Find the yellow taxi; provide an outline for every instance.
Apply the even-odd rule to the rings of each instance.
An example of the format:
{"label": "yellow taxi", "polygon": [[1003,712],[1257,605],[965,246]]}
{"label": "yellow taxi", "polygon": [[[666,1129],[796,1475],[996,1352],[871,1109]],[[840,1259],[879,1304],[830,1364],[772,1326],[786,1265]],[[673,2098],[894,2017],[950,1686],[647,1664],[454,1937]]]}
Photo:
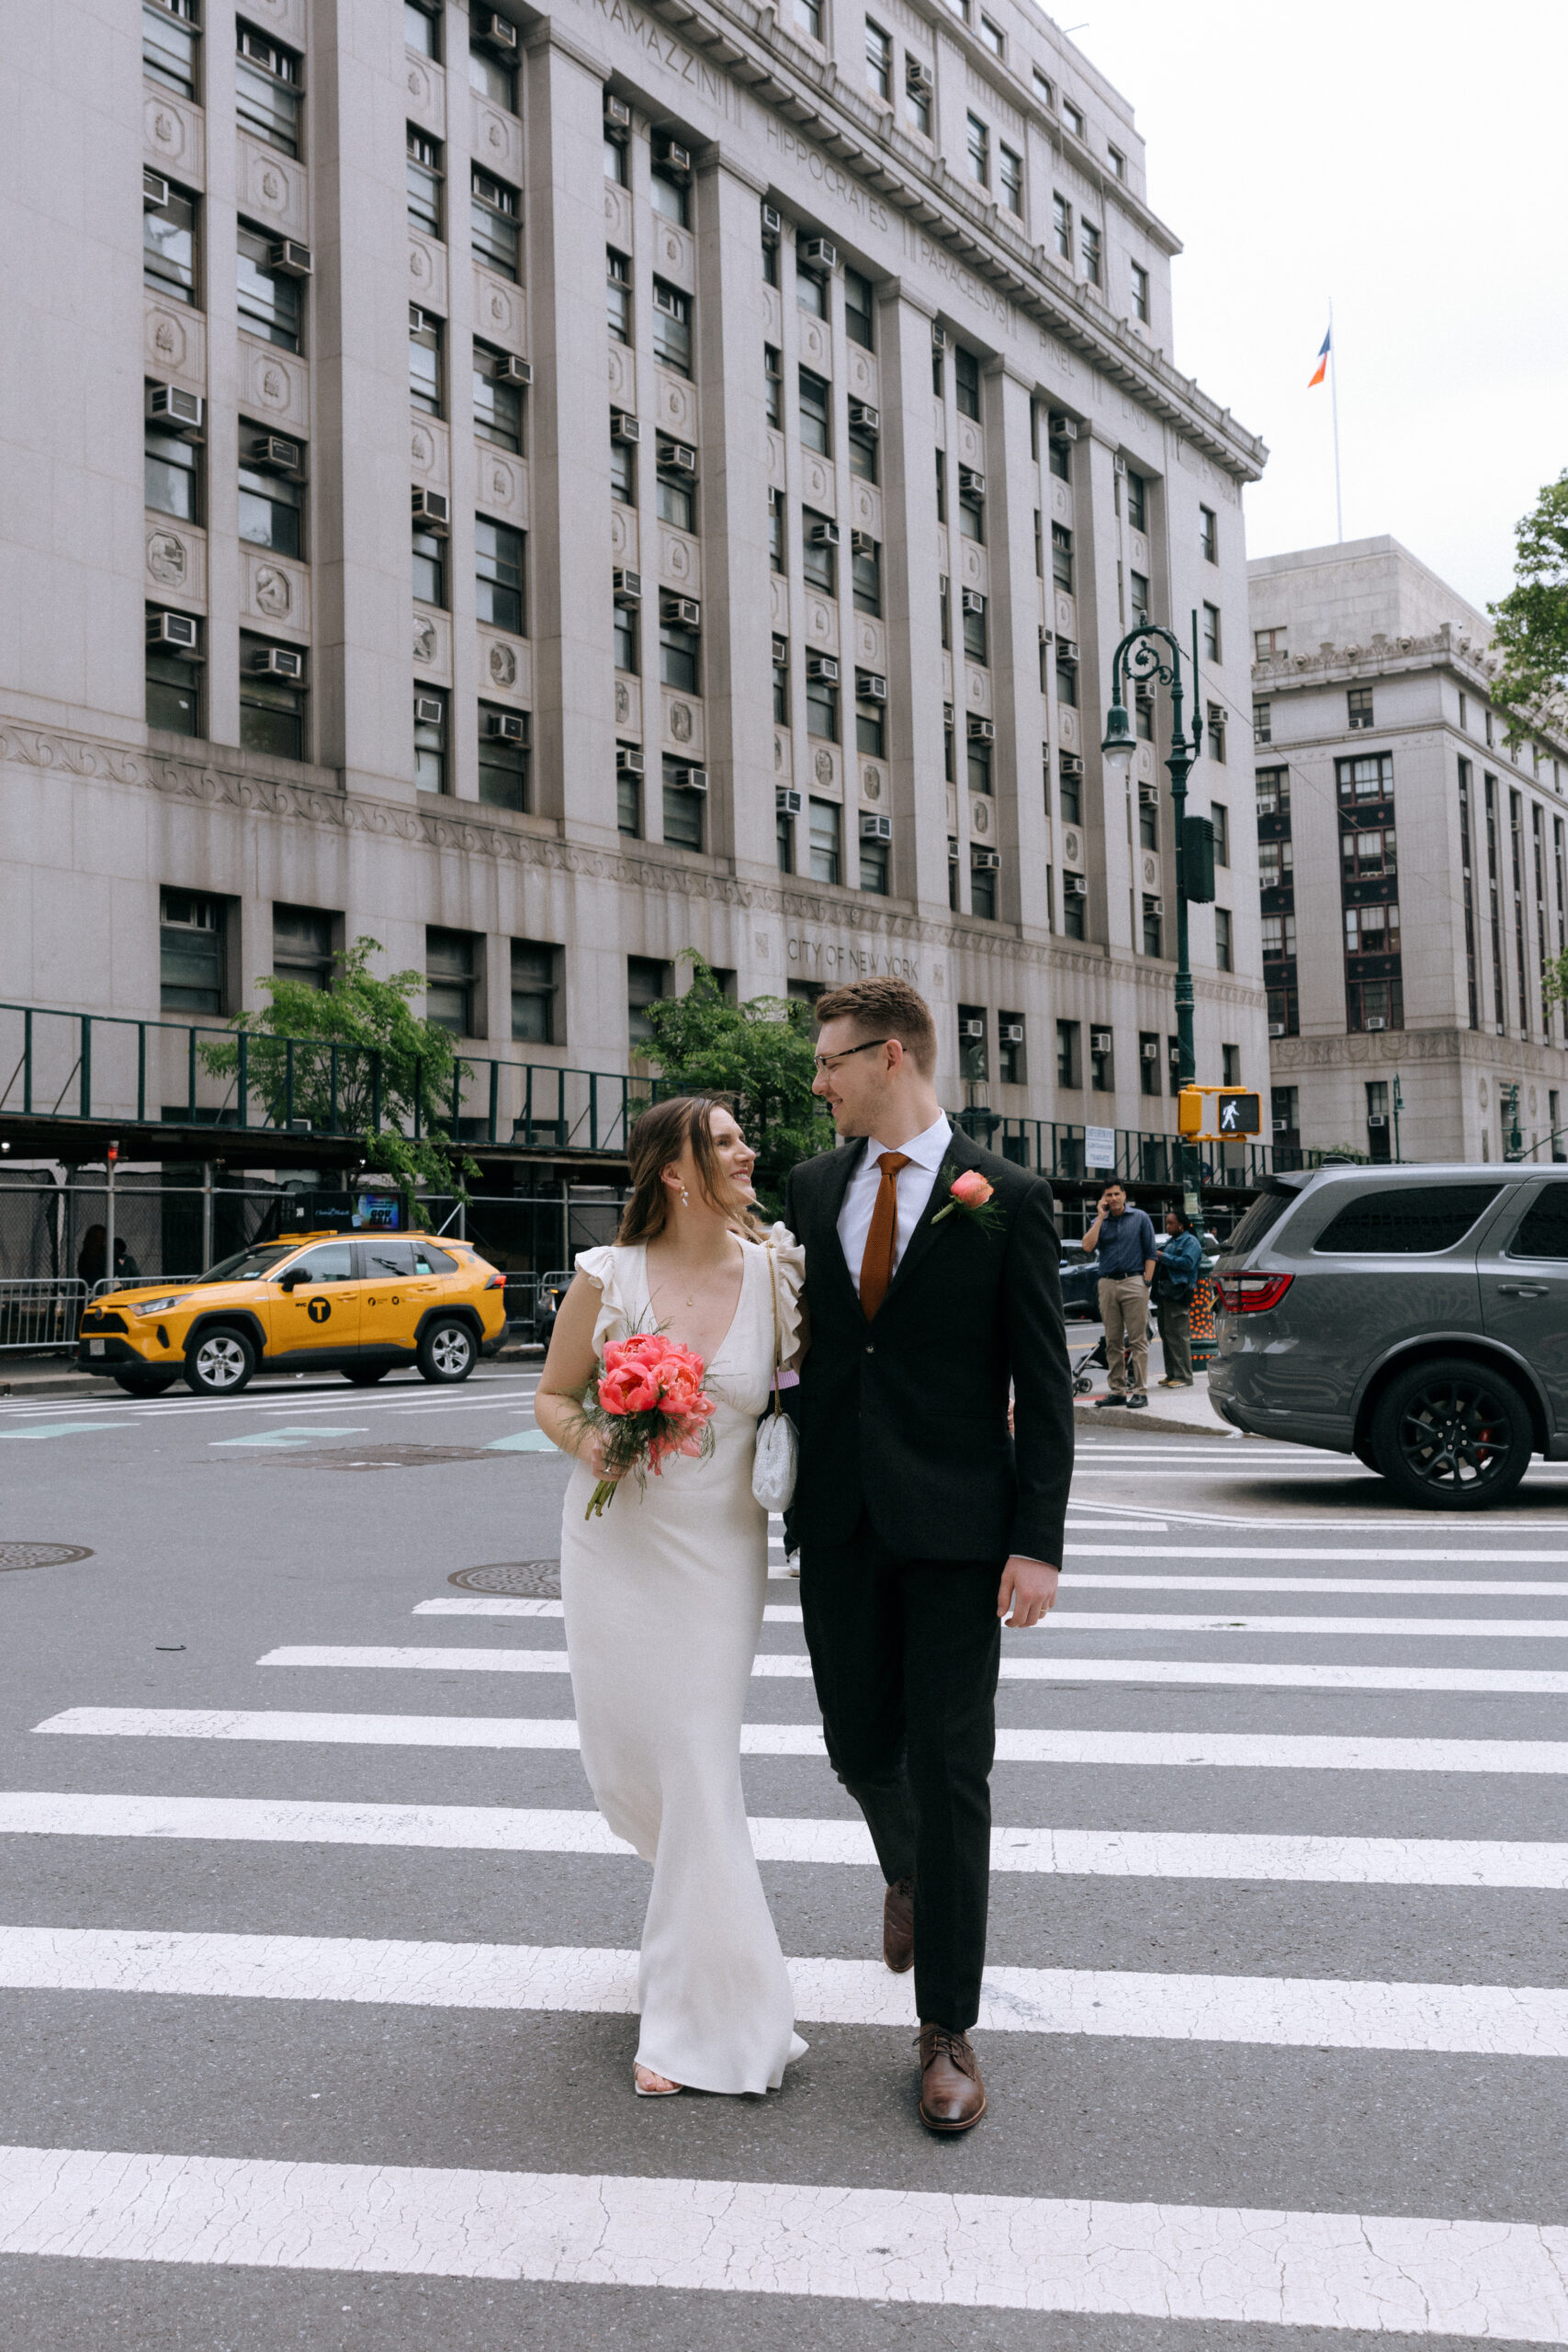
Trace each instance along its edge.
{"label": "yellow taxi", "polygon": [[237,1395],[258,1371],[341,1371],[355,1385],[371,1385],[400,1366],[414,1366],[427,1382],[450,1385],[468,1378],[485,1343],[500,1340],[506,1326],[504,1276],[465,1242],[431,1239],[419,1234],[318,1232],[254,1246],[220,1263],[190,1285],[138,1285],[96,1297],[84,1311],[79,1327],[78,1368],[110,1378],[131,1396],[162,1395],[181,1376],[197,1396]]}

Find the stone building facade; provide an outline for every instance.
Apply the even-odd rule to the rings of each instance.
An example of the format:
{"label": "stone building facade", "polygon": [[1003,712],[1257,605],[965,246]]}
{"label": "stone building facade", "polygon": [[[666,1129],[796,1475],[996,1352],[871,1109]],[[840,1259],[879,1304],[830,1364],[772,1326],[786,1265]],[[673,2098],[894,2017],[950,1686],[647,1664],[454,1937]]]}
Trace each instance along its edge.
{"label": "stone building facade", "polygon": [[428,1005],[481,1056],[624,1072],[649,997],[683,987],[682,950],[698,950],[739,994],[805,992],[863,972],[907,973],[940,1009],[944,1099],[978,1095],[1010,1116],[1168,1130],[1174,899],[1158,709],[1123,806],[1105,805],[1098,752],[1111,650],[1138,611],[1200,635],[1200,700],[1217,721],[1193,789],[1229,820],[1219,920],[1193,915],[1200,1077],[1261,1076],[1267,1051],[1253,832],[1237,800],[1250,650],[1240,490],[1262,467],[1261,445],[1170,363],[1169,234],[1146,205],[1144,152],[1127,105],[1043,16],[1010,0],[570,0],[472,10],[454,0],[60,0],[8,20],[6,217],[13,292],[0,705],[0,997],[13,1004],[218,1020],[256,1001],[260,975],[318,976],[360,933],[428,977]]}
{"label": "stone building facade", "polygon": [[1384,537],[1254,560],[1248,567],[1254,641],[1254,746],[1264,967],[1269,990],[1274,1140],[1281,1146],[1341,1147],[1414,1160],[1568,1157],[1560,1131],[1568,1118],[1568,1009],[1544,1000],[1542,970],[1568,949],[1568,738],[1546,727],[1510,746],[1491,698],[1490,624],[1394,540]]}

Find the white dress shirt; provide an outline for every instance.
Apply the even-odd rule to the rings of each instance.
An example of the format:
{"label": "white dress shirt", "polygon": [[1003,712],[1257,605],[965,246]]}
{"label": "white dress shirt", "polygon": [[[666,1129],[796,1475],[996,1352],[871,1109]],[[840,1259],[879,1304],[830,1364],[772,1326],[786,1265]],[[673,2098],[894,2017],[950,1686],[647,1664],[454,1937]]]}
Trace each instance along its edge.
{"label": "white dress shirt", "polygon": [[878,1159],[884,1153],[896,1150],[907,1155],[909,1164],[897,1171],[895,1178],[897,1209],[893,1263],[896,1271],[931,1195],[951,1138],[952,1125],[944,1114],[919,1135],[897,1147],[870,1139],[861,1165],[846,1190],[836,1227],[851,1274],[858,1292],[862,1264],[881,1180]]}

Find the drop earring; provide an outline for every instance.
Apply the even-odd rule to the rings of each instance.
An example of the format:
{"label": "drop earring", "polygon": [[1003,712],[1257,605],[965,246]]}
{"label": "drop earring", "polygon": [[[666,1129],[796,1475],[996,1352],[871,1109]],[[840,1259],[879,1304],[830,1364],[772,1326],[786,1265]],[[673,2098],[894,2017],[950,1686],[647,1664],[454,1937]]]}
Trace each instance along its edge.
{"label": "drop earring", "polygon": [[681,1192],[681,1198],[682,1206],[690,1206],[690,1196],[687,1188],[682,1184]]}

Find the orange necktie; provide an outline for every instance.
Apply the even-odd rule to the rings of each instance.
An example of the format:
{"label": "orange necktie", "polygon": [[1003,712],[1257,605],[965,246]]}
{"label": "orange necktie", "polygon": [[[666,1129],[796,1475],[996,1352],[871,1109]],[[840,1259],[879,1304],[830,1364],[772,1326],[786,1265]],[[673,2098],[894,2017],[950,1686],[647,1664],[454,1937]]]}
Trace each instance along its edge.
{"label": "orange necktie", "polygon": [[874,1317],[884,1300],[893,1276],[897,1225],[897,1173],[911,1162],[908,1155],[887,1151],[877,1158],[880,1179],[861,1266],[859,1290],[863,1311],[868,1318]]}

